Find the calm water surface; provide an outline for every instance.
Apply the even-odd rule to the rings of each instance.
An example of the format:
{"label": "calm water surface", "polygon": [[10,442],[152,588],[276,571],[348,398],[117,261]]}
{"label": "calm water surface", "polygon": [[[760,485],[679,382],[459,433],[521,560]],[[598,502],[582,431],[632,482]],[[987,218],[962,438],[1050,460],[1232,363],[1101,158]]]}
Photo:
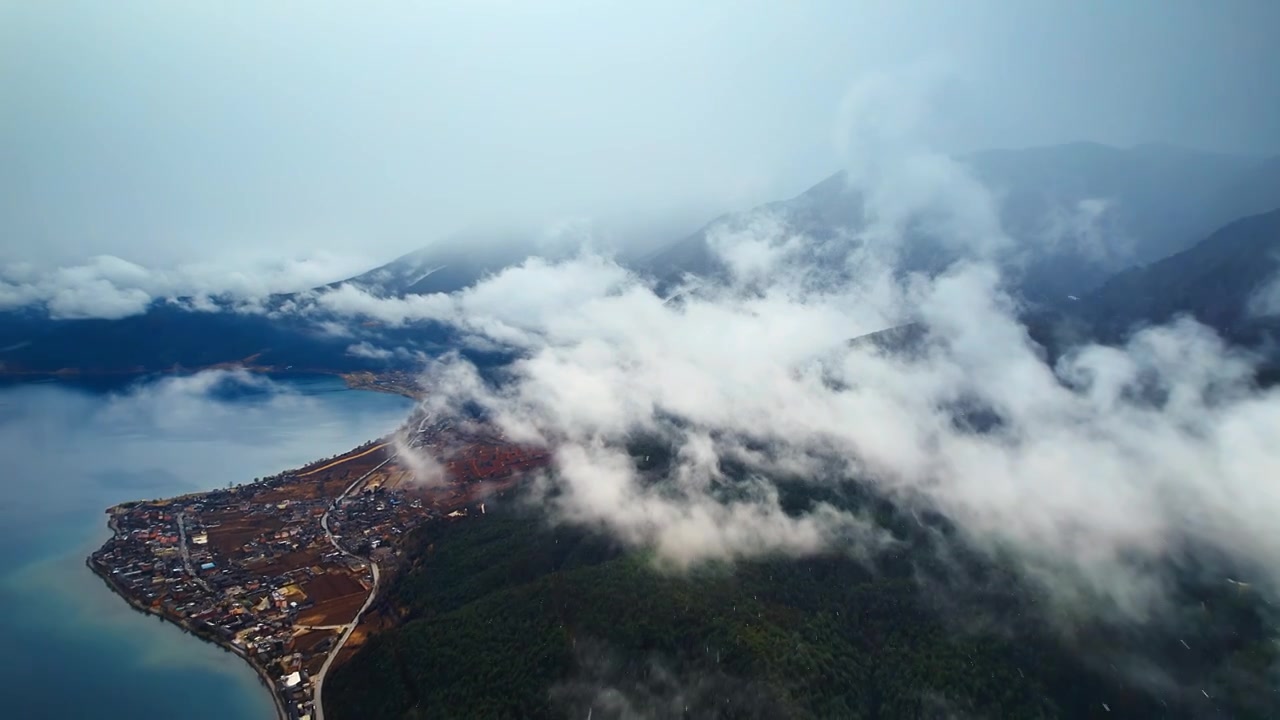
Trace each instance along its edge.
{"label": "calm water surface", "polygon": [[107,537],[105,508],[125,500],[164,497],[241,482],[343,451],[394,428],[406,416],[411,402],[398,396],[346,390],[340,380],[329,378],[277,381],[221,373],[164,379],[105,394],[50,383],[0,387],[0,614],[0,718],[273,718],[273,703],[255,674],[238,658],[154,618],[134,611],[84,566],[84,557]]}

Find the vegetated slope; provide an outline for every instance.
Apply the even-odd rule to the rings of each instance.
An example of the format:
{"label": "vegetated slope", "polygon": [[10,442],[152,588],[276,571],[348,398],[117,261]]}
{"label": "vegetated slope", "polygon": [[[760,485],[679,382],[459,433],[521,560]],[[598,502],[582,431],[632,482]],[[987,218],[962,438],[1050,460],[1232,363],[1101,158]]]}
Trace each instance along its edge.
{"label": "vegetated slope", "polygon": [[1252,344],[1276,326],[1276,318],[1260,314],[1259,295],[1280,277],[1280,209],[1246,218],[1227,225],[1189,249],[1160,261],[1116,275],[1094,293],[1082,299],[1081,310],[1104,337],[1115,338],[1138,325],[1162,323],[1179,314],[1191,315],[1231,339]]}
{"label": "vegetated slope", "polygon": [[404,345],[432,353],[453,342],[448,329],[437,324],[422,323],[401,328],[364,327],[351,322],[347,335],[327,333],[315,322],[321,318],[278,317],[229,311],[201,312],[158,301],[144,314],[118,319],[50,319],[42,312],[31,310],[0,313],[0,370],[11,373],[133,374],[240,362],[252,357],[252,365],[331,371],[377,369],[408,362],[405,358],[370,358],[348,352],[348,347],[365,339],[392,347]]}
{"label": "vegetated slope", "polygon": [[[376,635],[346,664],[336,670],[326,687],[326,714],[334,718],[507,718],[588,717],[854,718],[965,715],[996,717],[1071,717],[1103,715],[1103,706],[1128,717],[1177,716],[1225,709],[1248,716],[1258,693],[1209,702],[1198,690],[1230,694],[1275,662],[1274,648],[1239,592],[1209,591],[1177,630],[1196,649],[1178,679],[1196,677],[1196,684],[1159,698],[1135,686],[1105,662],[1120,650],[1172,653],[1184,647],[1160,631],[1128,635],[1081,627],[1079,651],[1064,647],[1011,575],[969,559],[941,562],[924,538],[948,536],[942,523],[927,530],[880,504],[875,514],[914,549],[891,552],[868,564],[837,554],[702,565],[687,572],[663,572],[646,553],[624,550],[589,532],[563,526],[552,528],[536,513],[513,504],[452,524],[427,525],[406,542],[407,570],[397,577],[380,603],[404,615],[404,625]],[[946,584],[954,562],[969,566],[969,581]],[[792,488],[789,502],[805,504]]]}
{"label": "vegetated slope", "polygon": [[228,312],[194,312],[164,303],[156,303],[147,313],[115,320],[95,319],[54,320],[34,311],[0,313],[0,367],[10,371],[51,372],[67,369],[89,374],[162,371],[176,366],[195,367],[238,361],[256,354],[258,364],[318,368],[339,368],[358,364],[344,354],[350,340],[327,336],[298,324],[282,322],[259,315],[247,315]]}
{"label": "vegetated slope", "polygon": [[[122,374],[161,371],[178,366],[189,368],[236,362],[255,355],[254,364],[333,371],[368,370],[416,365],[415,350],[434,355],[457,347],[456,335],[443,324],[423,321],[393,328],[351,317],[335,317],[311,306],[311,293],[273,295],[264,306],[273,313],[236,311],[234,303],[215,298],[211,302],[222,307],[211,311],[194,310],[185,303],[156,300],[141,314],[118,319],[52,319],[41,306],[0,313],[0,371],[12,373],[49,373],[64,371],[86,374]],[[503,236],[491,236],[477,242],[459,238],[460,245],[414,252],[355,277],[314,290],[314,294],[348,283],[380,298],[461,290],[484,275],[525,259]],[[383,349],[405,348],[408,352],[375,357],[347,352],[349,347],[364,341]],[[324,322],[338,323],[344,331],[336,334],[325,329]],[[495,362],[489,353],[472,353],[483,364]]]}

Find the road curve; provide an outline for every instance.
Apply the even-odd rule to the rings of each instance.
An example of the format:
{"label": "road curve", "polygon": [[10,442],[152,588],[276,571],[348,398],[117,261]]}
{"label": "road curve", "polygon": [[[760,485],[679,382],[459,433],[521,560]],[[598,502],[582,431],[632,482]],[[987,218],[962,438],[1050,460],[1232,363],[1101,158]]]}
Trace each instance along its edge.
{"label": "road curve", "polygon": [[314,687],[314,707],[316,720],[324,720],[322,696],[323,684],[331,665],[350,636],[358,625],[361,618],[377,595],[380,577],[378,565],[349,552],[339,544],[329,528],[329,518],[332,510],[361,482],[395,458],[394,453],[385,460],[351,483],[329,506],[321,519],[321,525],[332,545],[343,554],[369,564],[371,568],[373,581],[368,597],[328,654],[316,677]]}

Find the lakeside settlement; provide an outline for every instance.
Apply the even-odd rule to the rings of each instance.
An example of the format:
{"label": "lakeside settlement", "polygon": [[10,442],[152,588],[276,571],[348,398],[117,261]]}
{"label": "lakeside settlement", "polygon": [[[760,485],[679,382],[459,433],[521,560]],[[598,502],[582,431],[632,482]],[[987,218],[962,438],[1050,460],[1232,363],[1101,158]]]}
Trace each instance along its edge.
{"label": "lakeside settlement", "polygon": [[[399,539],[424,522],[457,522],[484,515],[484,497],[514,486],[526,471],[546,464],[545,450],[515,445],[493,430],[455,427],[453,422],[417,412],[396,433],[302,468],[224,488],[168,499],[127,502],[107,510],[112,537],[88,558],[87,565],[135,608],[151,613],[246,659],[273,693],[279,718],[293,720],[323,719],[322,691],[325,674],[348,658],[365,640],[373,627],[361,623],[383,580],[397,569]],[[420,482],[399,452],[430,455],[443,470],[444,478],[429,485]]]}

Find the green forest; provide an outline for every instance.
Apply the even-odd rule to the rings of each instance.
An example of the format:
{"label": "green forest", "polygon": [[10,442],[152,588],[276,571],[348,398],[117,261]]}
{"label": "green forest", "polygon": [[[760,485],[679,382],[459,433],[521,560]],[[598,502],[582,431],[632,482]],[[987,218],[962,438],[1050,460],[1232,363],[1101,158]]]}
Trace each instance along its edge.
{"label": "green forest", "polygon": [[[1081,627],[1077,645],[1068,648],[1007,573],[975,565],[968,573],[987,580],[950,586],[902,553],[872,563],[838,555],[705,564],[687,572],[668,572],[642,551],[627,550],[583,529],[552,525],[526,504],[508,501],[478,517],[424,526],[405,542],[407,565],[378,602],[407,618],[403,626],[375,635],[325,686],[326,713],[337,720],[371,718],[709,717],[713,718],[1086,717],[1272,716],[1274,683],[1265,676],[1275,663],[1275,643],[1244,593],[1223,587],[1204,595],[1178,637],[1153,629],[1128,634]],[[1117,662],[1139,662],[1134,652],[1176,654],[1171,686],[1140,686]],[[917,546],[913,555],[933,556]]]}

